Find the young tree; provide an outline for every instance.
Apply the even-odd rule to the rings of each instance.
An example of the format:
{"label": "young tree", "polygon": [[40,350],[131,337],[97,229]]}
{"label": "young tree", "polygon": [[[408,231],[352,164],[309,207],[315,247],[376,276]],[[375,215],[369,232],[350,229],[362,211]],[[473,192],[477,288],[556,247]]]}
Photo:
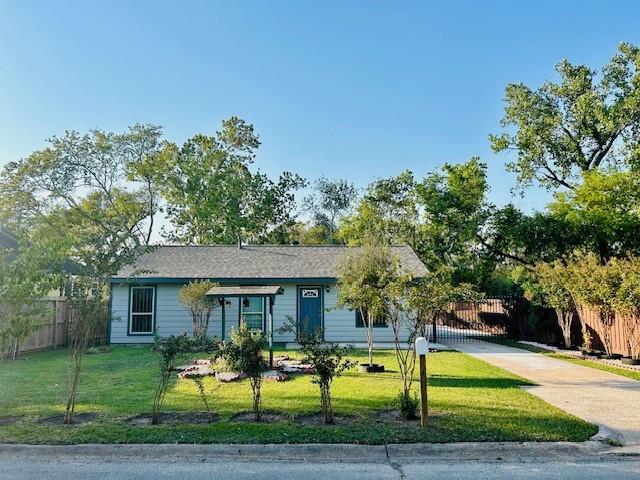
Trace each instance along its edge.
{"label": "young tree", "polygon": [[560,260],[557,260],[552,263],[540,263],[535,266],[534,271],[535,281],[539,291],[539,295],[543,304],[554,309],[557,319],[558,324],[561,329],[565,347],[567,348],[571,347],[571,328],[573,317],[575,310],[575,304],[570,291],[570,286],[573,281],[572,271]]}
{"label": "young tree", "polygon": [[219,299],[207,296],[207,292],[213,287],[218,285],[209,281],[203,280],[201,281],[193,281],[183,286],[180,290],[178,296],[179,301],[188,309],[192,317],[192,336],[197,337],[207,336],[209,323],[212,313],[219,304]]}
{"label": "young tree", "polygon": [[250,331],[244,322],[238,329],[231,330],[231,342],[225,342],[222,347],[221,354],[234,371],[243,373],[247,375],[252,389],[253,401],[253,409],[256,421],[260,421],[262,416],[261,403],[261,394],[262,376],[267,367],[267,363],[263,356],[263,351],[265,347],[265,339],[262,332]]}
{"label": "young tree", "polygon": [[[343,372],[357,364],[346,357],[353,352],[353,346],[341,347],[336,343],[325,342],[322,330],[310,333],[305,331],[299,332],[297,340],[300,345],[300,351],[303,356],[302,361],[313,366],[314,370],[313,382],[319,385],[321,397],[321,406],[326,424],[332,424],[334,420],[331,398],[331,386],[334,379],[341,376]],[[292,321],[283,331],[295,332],[295,326]]]}
{"label": "young tree", "polygon": [[616,258],[603,265],[594,254],[590,253],[585,255],[575,256],[572,260],[571,270],[573,274],[573,280],[570,285],[570,290],[576,302],[584,304],[595,311],[598,315],[601,338],[607,354],[612,356],[612,329],[615,319],[616,298],[622,281],[622,273],[619,262]]}
{"label": "young tree", "polygon": [[260,171],[254,172],[250,169],[260,142],[251,125],[236,116],[222,122],[222,129],[213,136],[197,135],[190,139],[180,148],[173,144],[166,145],[162,153],[163,165],[166,171],[163,193],[168,202],[167,213],[175,229],[169,237],[182,242],[203,244],[218,243],[236,244],[240,247],[243,242],[258,242],[273,230],[292,222],[292,212],[295,206],[294,191],[306,185],[305,181],[297,175],[287,172],[282,173],[277,181],[273,181]]}
{"label": "young tree", "polygon": [[328,179],[322,175],[315,183],[314,186],[315,193],[305,199],[306,208],[313,214],[315,225],[326,227],[328,235],[327,243],[334,244],[334,235],[340,215],[347,211],[356,197],[357,191],[353,184],[345,179]]}
{"label": "young tree", "polygon": [[417,281],[407,275],[399,276],[388,286],[387,301],[388,318],[394,335],[394,348],[402,382],[402,389],[398,397],[400,414],[405,418],[416,418],[418,402],[412,391],[416,361],[414,343],[418,336],[430,337],[428,327],[436,322],[438,318],[450,311],[452,302],[464,301],[478,303],[483,297],[469,284],[453,285],[451,281],[451,270],[441,266],[439,270],[430,272],[424,277]]}
{"label": "young tree", "polygon": [[59,254],[65,247],[54,239],[34,238],[30,240],[14,238],[6,232],[0,232],[6,237],[11,239],[10,248],[0,249],[0,359],[8,349],[8,354],[13,360],[18,356],[21,344],[31,333],[39,327],[39,322],[48,312],[46,297],[49,292],[61,283],[62,279],[60,272],[63,261]]}
{"label": "young tree", "polygon": [[160,414],[171,378],[175,368],[182,359],[185,353],[191,351],[191,344],[190,339],[186,335],[171,336],[164,338],[157,336],[155,338],[154,350],[160,355],[159,364],[159,372],[152,405],[152,424],[157,425],[160,421]]}
{"label": "young tree", "polygon": [[359,312],[364,323],[368,348],[368,366],[372,372],[375,368],[373,362],[374,324],[375,320],[386,316],[387,296],[387,287],[398,277],[399,267],[398,259],[393,257],[389,247],[369,240],[364,246],[351,249],[341,258],[337,267],[338,277],[338,296],[337,307],[345,307]]}
{"label": "young tree", "polygon": [[618,51],[603,69],[601,75],[584,65],[575,65],[564,59],[555,67],[561,79],[558,83],[547,81],[536,91],[523,84],[511,84],[506,87],[505,114],[501,123],[504,128],[514,128],[515,133],[508,132],[489,136],[493,150],[497,152],[515,150],[518,156],[516,161],[510,163],[508,168],[517,174],[519,183],[525,187],[536,181],[548,189],[575,189],[577,174],[603,166],[624,162],[636,163],[639,141],[637,132],[640,127],[640,104],[638,100],[640,93],[640,53],[638,47],[627,43],[621,43]]}
{"label": "young tree", "polygon": [[637,360],[640,359],[640,257],[631,257],[622,264],[622,280],[615,299],[615,308],[622,320],[627,342],[628,355]]}
{"label": "young tree", "polygon": [[69,351],[71,362],[71,372],[68,378],[66,394],[67,398],[64,419],[65,424],[72,424],[84,357],[88,348],[96,339],[96,335],[105,330],[106,325],[109,320],[107,306],[104,300],[104,286],[94,284],[90,281],[83,280],[76,282],[70,302],[74,314],[72,326],[69,336]]}

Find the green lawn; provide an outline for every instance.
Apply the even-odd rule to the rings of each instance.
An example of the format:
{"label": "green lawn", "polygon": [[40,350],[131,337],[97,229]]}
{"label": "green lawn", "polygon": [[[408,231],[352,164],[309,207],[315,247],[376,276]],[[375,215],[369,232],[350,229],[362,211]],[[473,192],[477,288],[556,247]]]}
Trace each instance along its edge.
{"label": "green lawn", "polygon": [[640,371],[636,371],[611,365],[601,363],[577,357],[562,354],[555,351],[546,349],[523,343],[510,339],[496,338],[488,337],[483,340],[530,351],[543,354],[547,356],[569,362],[575,364],[608,372],[636,380],[640,380]]}
{"label": "green lawn", "polygon": [[[333,383],[334,412],[339,416],[355,416],[351,422],[330,426],[302,426],[298,420],[299,416],[319,411],[319,391],[309,376],[294,376],[290,381],[279,383],[265,382],[263,388],[264,410],[281,414],[283,419],[273,423],[233,422],[231,416],[251,409],[250,387],[247,381],[221,385],[214,407],[221,419],[208,425],[189,424],[136,426],[126,422],[127,418],[150,411],[156,364],[155,355],[146,347],[114,347],[112,352],[87,356],[79,396],[77,412],[95,412],[99,415],[91,422],[72,426],[38,424],[40,419],[62,412],[68,359],[64,351],[29,354],[27,359],[0,363],[0,442],[51,443],[154,443],[159,442],[214,443],[234,442],[251,443],[347,442],[358,443],[483,441],[584,441],[597,432],[597,428],[565,413],[520,389],[525,381],[500,369],[458,352],[431,353],[429,359],[431,423],[423,430],[416,422],[404,422],[380,416],[380,412],[393,407],[393,400],[400,387],[399,375],[395,372],[395,358],[392,351],[376,351],[376,360],[392,371],[382,374],[366,374],[351,370]],[[203,411],[194,383],[189,380],[176,380],[169,389],[164,411]],[[12,424],[1,426],[7,416],[20,416],[19,420]],[[364,351],[354,355],[358,361],[366,361]]]}

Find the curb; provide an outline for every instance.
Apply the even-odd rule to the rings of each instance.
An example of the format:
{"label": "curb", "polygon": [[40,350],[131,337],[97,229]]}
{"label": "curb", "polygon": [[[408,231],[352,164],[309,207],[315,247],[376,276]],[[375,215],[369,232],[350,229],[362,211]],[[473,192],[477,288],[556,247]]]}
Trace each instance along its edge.
{"label": "curb", "polygon": [[96,458],[121,461],[125,459],[166,461],[170,459],[190,459],[200,461],[223,459],[234,459],[270,461],[284,460],[293,461],[326,461],[383,463],[391,460],[454,461],[471,461],[475,460],[498,461],[512,458],[538,460],[545,458],[599,456],[618,453],[630,455],[637,450],[623,451],[619,448],[613,448],[594,441],[581,443],[561,442],[478,442],[442,444],[398,444],[376,445],[334,444],[208,444],[116,444],[46,445],[0,444],[0,458],[7,457],[36,458],[40,460],[54,460],[81,458]]}

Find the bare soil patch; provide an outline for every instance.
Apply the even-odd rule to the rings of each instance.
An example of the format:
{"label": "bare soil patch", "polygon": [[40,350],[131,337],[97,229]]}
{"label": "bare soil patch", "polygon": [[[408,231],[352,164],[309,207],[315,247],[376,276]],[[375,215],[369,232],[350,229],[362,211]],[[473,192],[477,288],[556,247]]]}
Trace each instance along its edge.
{"label": "bare soil patch", "polygon": [[357,421],[357,417],[348,415],[334,415],[333,420],[333,424],[325,424],[325,418],[322,412],[310,414],[300,416],[296,418],[297,422],[304,426],[340,426],[352,424]]}
{"label": "bare soil patch", "polygon": [[[79,425],[89,423],[93,421],[99,415],[95,412],[86,412],[82,413],[78,413],[74,414],[72,424],[70,425]],[[49,426],[59,426],[64,425],[64,414],[59,414],[40,419],[38,422],[40,425]]]}
{"label": "bare soil patch", "polygon": [[[285,415],[280,413],[270,412],[262,412],[260,423],[273,423],[279,421],[285,421],[289,419],[289,417]],[[232,416],[230,420],[232,422],[256,422],[254,412],[243,412]]]}
{"label": "bare soil patch", "polygon": [[[219,416],[215,413],[210,414],[206,412],[162,412],[159,417],[159,424],[169,425],[186,424],[209,424],[218,420]],[[142,414],[127,419],[126,423],[136,426],[143,426],[152,425],[152,418],[151,414]]]}
{"label": "bare soil patch", "polygon": [[[375,416],[379,421],[395,423],[409,425],[413,425],[420,426],[420,420],[419,416],[414,419],[408,419],[401,417],[397,409],[388,409],[386,410],[382,410],[377,412]],[[440,414],[434,413],[429,413],[428,418],[429,423],[435,422],[440,416]]]}
{"label": "bare soil patch", "polygon": [[11,416],[6,416],[0,417],[0,427],[5,426],[11,425],[22,419],[22,417],[21,416],[13,415],[9,415]]}

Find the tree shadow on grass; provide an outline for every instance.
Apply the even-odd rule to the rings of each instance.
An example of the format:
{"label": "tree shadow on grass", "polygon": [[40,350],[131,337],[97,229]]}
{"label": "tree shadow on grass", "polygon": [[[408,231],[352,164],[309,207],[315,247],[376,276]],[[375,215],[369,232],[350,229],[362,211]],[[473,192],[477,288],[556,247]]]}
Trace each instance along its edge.
{"label": "tree shadow on grass", "polygon": [[440,375],[430,375],[428,379],[429,385],[435,387],[458,388],[486,388],[501,389],[518,388],[522,386],[535,386],[536,384],[525,380],[505,378],[483,377],[464,377]]}

